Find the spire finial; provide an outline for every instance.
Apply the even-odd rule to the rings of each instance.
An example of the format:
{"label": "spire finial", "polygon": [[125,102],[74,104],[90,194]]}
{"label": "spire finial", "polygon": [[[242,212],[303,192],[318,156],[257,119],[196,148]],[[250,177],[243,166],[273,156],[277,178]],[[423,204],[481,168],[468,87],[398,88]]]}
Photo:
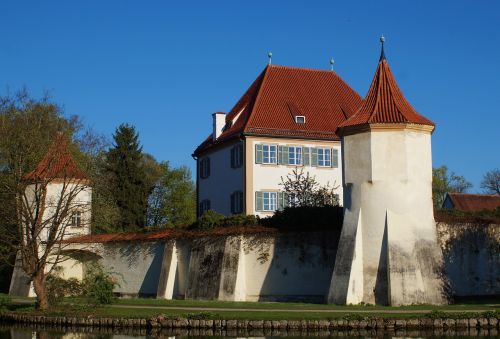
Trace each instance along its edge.
{"label": "spire finial", "polygon": [[385,60],[386,60],[385,54],[384,52],[384,48],[385,38],[383,34],[382,34],[380,38],[381,46],[381,53],[379,61],[380,59],[380,61]]}
{"label": "spire finial", "polygon": [[335,70],[334,69],[334,59],[332,58],[330,58],[329,62],[331,67],[331,71]]}
{"label": "spire finial", "polygon": [[272,61],[272,52],[268,52],[268,57],[269,61],[268,59],[268,64],[271,65]]}

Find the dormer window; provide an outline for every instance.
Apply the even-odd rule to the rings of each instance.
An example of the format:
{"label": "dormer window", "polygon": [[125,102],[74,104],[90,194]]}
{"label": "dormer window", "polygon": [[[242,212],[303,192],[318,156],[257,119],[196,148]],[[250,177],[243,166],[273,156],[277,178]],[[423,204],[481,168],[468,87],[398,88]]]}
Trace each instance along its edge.
{"label": "dormer window", "polygon": [[297,124],[305,124],[305,116],[295,116],[295,120]]}

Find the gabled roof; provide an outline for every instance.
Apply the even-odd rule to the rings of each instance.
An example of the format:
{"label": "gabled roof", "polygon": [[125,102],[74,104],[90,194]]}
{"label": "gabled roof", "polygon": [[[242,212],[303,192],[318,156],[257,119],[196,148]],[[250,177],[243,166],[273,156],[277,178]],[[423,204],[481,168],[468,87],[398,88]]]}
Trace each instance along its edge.
{"label": "gabled roof", "polygon": [[[336,130],[339,124],[356,112],[362,102],[361,97],[334,72],[330,71],[272,65],[268,65],[226,116],[226,127],[215,143],[211,135],[194,151],[195,155],[208,149],[240,135],[283,136],[281,137],[333,140],[339,140]],[[298,115],[305,116],[306,124],[297,124],[294,118]]]}
{"label": "gabled roof", "polygon": [[382,48],[382,52],[374,78],[362,105],[355,114],[340,124],[339,128],[370,124],[382,124],[387,123],[392,124],[397,123],[436,126],[433,122],[418,113],[405,98],[398,85],[393,75]]}
{"label": "gabled roof", "polygon": [[25,176],[24,179],[29,181],[33,181],[45,179],[63,179],[67,178],[74,179],[88,179],[84,172],[80,170],[69,150],[67,140],[64,134],[59,132],[43,158],[39,163],[36,168]]}
{"label": "gabled roof", "polygon": [[500,195],[473,194],[459,193],[447,193],[445,200],[449,199],[453,205],[454,209],[465,211],[480,211],[485,209],[489,210],[493,210],[500,207]]}

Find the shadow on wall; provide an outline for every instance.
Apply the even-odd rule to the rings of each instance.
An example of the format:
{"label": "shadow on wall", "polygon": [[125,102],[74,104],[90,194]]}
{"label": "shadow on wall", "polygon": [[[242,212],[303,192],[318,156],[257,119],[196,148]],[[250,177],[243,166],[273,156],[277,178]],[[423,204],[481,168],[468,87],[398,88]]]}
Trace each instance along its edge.
{"label": "shadow on wall", "polygon": [[[279,301],[324,303],[330,287],[340,233],[340,229],[335,231],[301,232],[286,233],[278,235],[270,249],[268,262],[259,263],[268,266],[264,279],[258,294],[258,301]],[[251,274],[246,276],[251,279]]]}
{"label": "shadow on wall", "polygon": [[452,295],[457,296],[473,296],[500,295],[500,226],[492,224],[488,225],[472,224],[439,224],[440,234],[444,233],[449,236],[443,245],[443,249],[445,269],[445,275],[449,283]]}

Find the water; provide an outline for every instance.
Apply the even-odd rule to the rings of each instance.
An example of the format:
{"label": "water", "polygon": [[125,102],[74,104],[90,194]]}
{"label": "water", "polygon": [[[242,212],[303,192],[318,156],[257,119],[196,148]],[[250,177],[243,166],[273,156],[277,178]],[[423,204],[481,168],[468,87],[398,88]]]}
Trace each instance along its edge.
{"label": "water", "polygon": [[8,325],[0,326],[0,339],[115,339],[138,338],[181,338],[196,337],[201,338],[208,337],[213,338],[217,337],[236,338],[297,338],[326,337],[363,338],[438,338],[498,337],[497,329],[465,330],[405,330],[392,332],[368,330],[322,331],[308,331],[246,330],[223,331],[219,330],[179,329],[159,330],[133,329],[117,329],[107,328],[103,329],[86,327],[75,328],[40,326],[29,326],[18,324],[20,325]]}

